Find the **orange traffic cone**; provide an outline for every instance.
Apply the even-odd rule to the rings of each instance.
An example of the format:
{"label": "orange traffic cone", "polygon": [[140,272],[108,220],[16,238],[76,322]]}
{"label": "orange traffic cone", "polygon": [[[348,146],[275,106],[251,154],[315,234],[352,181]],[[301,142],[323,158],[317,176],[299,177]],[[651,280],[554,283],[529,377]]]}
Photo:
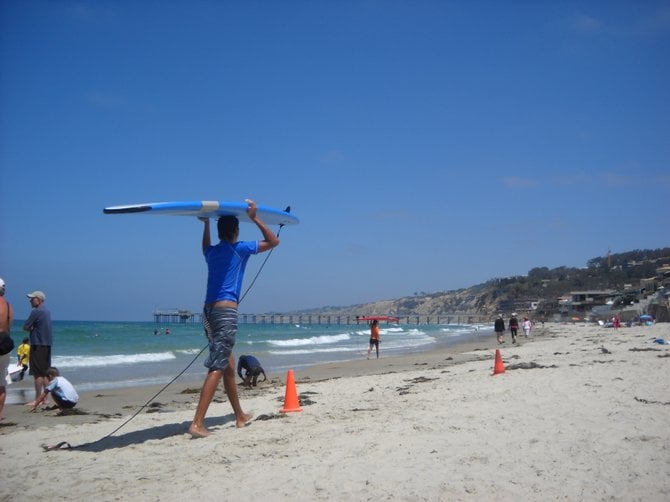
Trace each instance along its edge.
{"label": "orange traffic cone", "polygon": [[293,371],[288,369],[284,405],[284,407],[279,411],[283,413],[290,412],[302,412],[299,401],[296,388]]}
{"label": "orange traffic cone", "polygon": [[505,372],[505,369],[499,349],[496,349],[493,375],[501,374]]}

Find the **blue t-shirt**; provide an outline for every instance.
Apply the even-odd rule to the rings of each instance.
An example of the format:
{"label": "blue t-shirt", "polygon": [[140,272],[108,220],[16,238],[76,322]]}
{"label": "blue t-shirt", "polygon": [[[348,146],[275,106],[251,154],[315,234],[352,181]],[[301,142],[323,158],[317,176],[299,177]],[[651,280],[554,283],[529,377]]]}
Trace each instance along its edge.
{"label": "blue t-shirt", "polygon": [[207,292],[205,304],[213,303],[219,301],[230,301],[239,302],[239,298],[245,269],[249,256],[258,252],[258,241],[238,241],[234,245],[224,240],[215,245],[210,246],[203,252],[208,266]]}
{"label": "blue t-shirt", "polygon": [[258,368],[262,370],[262,367],[258,359],[251,355],[241,355],[238,360],[237,372],[241,379],[245,377],[242,374],[242,368],[248,373],[253,369]]}
{"label": "blue t-shirt", "polygon": [[52,346],[52,331],[51,314],[47,309],[40,305],[39,307],[32,309],[27,320],[24,322],[24,330],[29,331],[30,344],[35,345]]}

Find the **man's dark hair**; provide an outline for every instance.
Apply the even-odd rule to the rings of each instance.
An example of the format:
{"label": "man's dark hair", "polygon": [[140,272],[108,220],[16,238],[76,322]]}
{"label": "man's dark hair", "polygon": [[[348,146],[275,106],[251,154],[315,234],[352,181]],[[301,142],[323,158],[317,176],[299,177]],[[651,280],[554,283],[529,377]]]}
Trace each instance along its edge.
{"label": "man's dark hair", "polygon": [[218,220],[217,224],[218,234],[220,240],[225,240],[230,241],[235,235],[239,228],[239,219],[235,216],[221,216]]}

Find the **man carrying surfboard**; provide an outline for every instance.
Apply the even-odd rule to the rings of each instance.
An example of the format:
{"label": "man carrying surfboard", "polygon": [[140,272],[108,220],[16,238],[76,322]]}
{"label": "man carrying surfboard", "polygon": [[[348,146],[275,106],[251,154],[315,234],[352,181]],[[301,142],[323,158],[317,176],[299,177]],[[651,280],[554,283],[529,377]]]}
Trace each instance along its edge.
{"label": "man carrying surfboard", "polygon": [[376,347],[376,354],[377,358],[380,358],[379,348],[380,340],[380,332],[379,321],[376,319],[374,319],[371,324],[370,327],[371,332],[369,342],[370,343],[367,354],[367,359],[370,359],[370,355],[373,347]]}
{"label": "man carrying surfboard", "polygon": [[265,224],[257,214],[256,202],[247,199],[247,216],[258,227],[264,239],[258,241],[238,241],[239,233],[239,219],[235,216],[223,216],[218,219],[217,228],[220,242],[216,245],[211,244],[209,218],[199,218],[204,224],[202,243],[202,249],[208,268],[207,291],[204,309],[203,321],[209,341],[209,356],[205,362],[208,372],[202,387],[198,404],[189,432],[194,437],[207,437],[211,432],[205,427],[204,420],[219,383],[223,377],[224,388],[234,412],[237,427],[244,427],[253,416],[244,412],[239,402],[235,372],[235,363],[232,353],[237,330],[237,310],[246,263],[251,255],[265,252],[279,245],[279,239]]}

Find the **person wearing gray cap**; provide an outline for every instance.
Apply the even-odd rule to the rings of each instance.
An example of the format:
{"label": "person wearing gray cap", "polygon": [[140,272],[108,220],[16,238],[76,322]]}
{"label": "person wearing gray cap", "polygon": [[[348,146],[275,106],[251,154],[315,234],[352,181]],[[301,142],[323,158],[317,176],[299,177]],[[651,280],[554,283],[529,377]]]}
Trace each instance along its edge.
{"label": "person wearing gray cap", "polygon": [[13,342],[10,336],[11,327],[13,319],[13,309],[9,302],[4,298],[6,286],[4,280],[0,278],[0,337],[8,337],[3,341],[7,342],[7,347],[4,349],[9,351],[4,354],[0,355],[0,420],[4,419],[2,413],[3,412],[6,395],[5,381],[13,347]]}
{"label": "person wearing gray cap", "polygon": [[[30,346],[29,373],[34,376],[35,386],[35,401],[43,393],[45,388],[48,383],[47,378],[47,372],[51,365],[52,328],[51,313],[44,307],[45,295],[42,291],[35,291],[27,295],[32,307],[30,314],[23,326],[24,330],[30,333]],[[34,400],[26,405],[34,405]]]}

